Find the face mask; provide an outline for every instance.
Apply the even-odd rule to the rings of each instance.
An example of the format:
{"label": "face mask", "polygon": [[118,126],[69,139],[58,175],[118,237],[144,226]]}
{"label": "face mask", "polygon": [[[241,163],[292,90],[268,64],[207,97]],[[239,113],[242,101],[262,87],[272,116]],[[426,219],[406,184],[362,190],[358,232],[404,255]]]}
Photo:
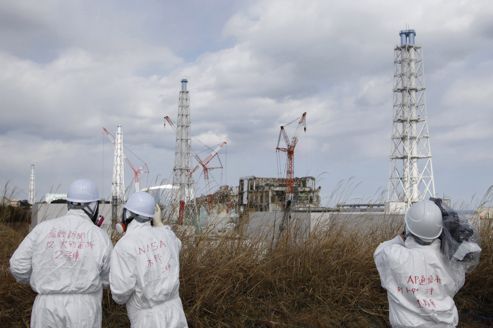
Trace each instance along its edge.
{"label": "face mask", "polygon": [[129,211],[125,208],[124,208],[122,213],[122,217],[121,221],[123,221],[118,223],[115,225],[115,230],[120,234],[124,234],[126,231],[128,224],[133,220],[134,216],[134,214]]}
{"label": "face mask", "polygon": [[116,232],[120,234],[124,234],[126,231],[127,226],[126,225],[125,223],[117,223],[115,226],[115,228]]}

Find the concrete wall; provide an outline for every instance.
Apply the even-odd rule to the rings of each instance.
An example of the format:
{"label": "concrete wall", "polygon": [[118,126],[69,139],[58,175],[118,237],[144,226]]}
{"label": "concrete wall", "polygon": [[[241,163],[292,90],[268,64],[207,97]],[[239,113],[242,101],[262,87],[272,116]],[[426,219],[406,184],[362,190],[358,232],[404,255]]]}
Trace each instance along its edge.
{"label": "concrete wall", "polygon": [[[396,229],[403,228],[403,215],[397,214],[386,214],[382,212],[314,212],[292,212],[290,222],[291,233],[302,239],[306,239],[311,232],[335,229],[347,229],[364,233],[371,233],[379,231],[386,228],[391,229]],[[273,212],[251,212],[248,221],[245,225],[243,232],[250,238],[261,238],[266,240],[270,239],[276,241],[280,233],[280,228],[284,213],[280,211]]]}
{"label": "concrete wall", "polygon": [[311,213],[311,223],[310,225],[311,231],[322,229],[331,229],[329,228],[342,226],[354,231],[365,232],[370,232],[376,229],[380,229],[383,227],[396,228],[403,224],[404,216],[403,214],[388,214],[381,212],[326,212],[324,213]]}
{"label": "concrete wall", "polygon": [[[280,228],[283,220],[284,212],[280,211],[274,211],[272,212],[251,212],[248,221],[245,226],[244,232],[246,236],[253,239],[258,238],[268,241],[275,242],[280,235]],[[310,213],[306,212],[292,212],[285,228],[295,239],[305,239],[308,237],[310,230]]]}
{"label": "concrete wall", "polygon": [[[38,224],[44,221],[51,219],[57,218],[66,214],[67,212],[67,204],[57,204],[39,203],[35,203],[32,208],[32,217],[30,229],[31,230]],[[105,219],[103,223],[102,228],[110,234],[112,230],[111,223],[111,204],[99,204],[99,214],[103,216]]]}

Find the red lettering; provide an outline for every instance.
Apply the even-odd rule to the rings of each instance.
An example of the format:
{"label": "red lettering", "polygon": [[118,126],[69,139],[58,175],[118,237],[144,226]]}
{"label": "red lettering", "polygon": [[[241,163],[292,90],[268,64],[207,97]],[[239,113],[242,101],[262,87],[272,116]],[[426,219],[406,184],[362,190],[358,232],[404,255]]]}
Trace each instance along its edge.
{"label": "red lettering", "polygon": [[430,307],[436,308],[436,306],[433,300],[431,299],[417,299],[418,308],[422,308],[424,307],[428,308],[432,308]]}
{"label": "red lettering", "polygon": [[163,271],[161,272],[165,273],[170,271],[171,267],[172,266],[168,263],[163,267]]}
{"label": "red lettering", "polygon": [[164,241],[160,240],[158,245],[158,241],[154,241],[150,243],[143,246],[138,246],[137,256],[138,255],[145,254],[149,252],[153,252],[161,248],[166,247],[167,247],[166,243]]}
{"label": "red lettering", "polygon": [[413,279],[413,276],[410,275],[407,281],[408,285],[409,283],[414,284],[415,283]]}

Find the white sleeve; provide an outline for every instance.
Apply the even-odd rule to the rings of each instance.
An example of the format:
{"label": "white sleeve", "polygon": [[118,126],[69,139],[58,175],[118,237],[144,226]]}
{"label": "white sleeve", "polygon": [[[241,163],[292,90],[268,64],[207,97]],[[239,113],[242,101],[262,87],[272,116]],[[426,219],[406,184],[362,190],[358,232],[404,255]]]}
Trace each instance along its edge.
{"label": "white sleeve", "polygon": [[168,237],[167,240],[171,241],[176,245],[177,251],[179,254],[180,252],[182,247],[182,243],[181,241],[171,229],[169,226],[164,226],[164,230],[166,233]]}
{"label": "white sleeve", "polygon": [[12,274],[17,281],[21,283],[29,283],[30,278],[32,271],[32,258],[34,246],[38,235],[39,228],[37,229],[35,228],[27,235],[18,247],[10,259],[10,270]]}
{"label": "white sleeve", "polygon": [[106,235],[104,240],[106,244],[102,260],[101,275],[101,280],[104,288],[105,287],[109,287],[109,276],[110,272],[111,256],[113,248],[113,246],[110,239],[103,230],[103,234],[105,234]]}
{"label": "white sleeve", "polygon": [[112,252],[111,259],[110,275],[109,278],[111,291],[113,300],[119,304],[125,304],[134,292],[136,283],[135,261],[135,257],[121,250],[116,245]]}
{"label": "white sleeve", "polygon": [[388,277],[391,277],[390,267],[388,264],[389,259],[388,258],[388,251],[389,247],[395,245],[399,245],[403,246],[404,242],[400,236],[396,236],[396,237],[390,240],[384,242],[380,244],[377,248],[374,253],[374,259],[380,278],[381,282],[381,286],[386,289],[387,285]]}
{"label": "white sleeve", "polygon": [[377,248],[375,251],[374,256],[376,256],[378,252],[379,253],[384,249],[389,246],[394,245],[399,245],[404,246],[404,242],[401,236],[398,235],[392,239],[381,243]]}
{"label": "white sleeve", "polygon": [[173,234],[175,233],[171,231],[171,233],[176,243],[177,247],[178,253],[180,253],[182,247],[182,243],[180,239],[175,235],[177,234]]}

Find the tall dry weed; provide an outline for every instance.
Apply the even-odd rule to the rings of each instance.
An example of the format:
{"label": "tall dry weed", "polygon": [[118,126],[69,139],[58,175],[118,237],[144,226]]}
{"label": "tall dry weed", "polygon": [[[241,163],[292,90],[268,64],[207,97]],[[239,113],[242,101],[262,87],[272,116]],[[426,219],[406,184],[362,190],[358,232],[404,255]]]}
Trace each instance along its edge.
{"label": "tall dry weed", "polygon": [[[182,241],[180,293],[190,327],[386,327],[388,323],[388,305],[385,291],[381,288],[379,278],[372,257],[373,251],[380,242],[390,238],[403,228],[398,224],[388,224],[357,231],[339,224],[317,229],[304,240],[293,238],[287,232],[273,243],[268,239],[248,240],[234,234],[213,237],[205,233],[196,235],[184,232],[179,234]],[[460,327],[493,327],[493,225],[491,221],[482,221],[481,233],[483,250],[480,263],[474,272],[466,278],[466,284],[455,299],[460,312]],[[8,271],[8,259],[27,232],[27,224],[22,228],[13,229],[5,224],[0,224],[1,249],[0,312],[0,321],[4,327],[28,327],[34,294],[29,287],[15,283]],[[103,327],[129,327],[125,307],[112,303],[110,293],[106,290],[103,297]]]}

